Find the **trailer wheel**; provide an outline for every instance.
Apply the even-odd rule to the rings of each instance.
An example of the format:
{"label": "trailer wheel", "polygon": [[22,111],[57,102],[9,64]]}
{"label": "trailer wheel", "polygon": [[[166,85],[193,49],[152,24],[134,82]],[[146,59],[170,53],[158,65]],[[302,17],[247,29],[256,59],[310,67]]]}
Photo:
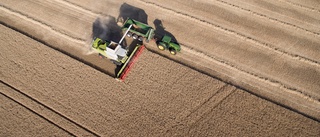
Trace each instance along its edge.
{"label": "trailer wheel", "polygon": [[132,38],[134,39],[138,39],[138,35],[134,34],[133,34]]}
{"label": "trailer wheel", "polygon": [[140,36],[138,39],[139,41],[143,41],[144,39],[144,38]]}
{"label": "trailer wheel", "polygon": [[172,55],[176,55],[176,50],[172,48],[169,49],[169,50]]}
{"label": "trailer wheel", "polygon": [[131,37],[132,35],[131,31],[130,33],[129,31],[127,34],[127,37]]}
{"label": "trailer wheel", "polygon": [[159,44],[157,46],[160,50],[164,51],[162,50],[165,50],[165,47],[163,45]]}

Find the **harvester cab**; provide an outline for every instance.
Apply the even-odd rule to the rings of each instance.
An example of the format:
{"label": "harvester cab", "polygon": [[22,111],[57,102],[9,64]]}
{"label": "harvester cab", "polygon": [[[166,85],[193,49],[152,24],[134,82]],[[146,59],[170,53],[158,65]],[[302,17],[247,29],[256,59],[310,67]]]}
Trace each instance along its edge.
{"label": "harvester cab", "polygon": [[[105,41],[99,38],[95,38],[93,41],[93,43],[92,48],[98,52],[99,52],[99,55],[109,58],[112,61],[117,65],[121,65],[127,61],[128,57],[127,53],[128,51],[128,50],[122,47],[121,44],[128,32],[127,30],[126,32],[118,43],[111,41]],[[129,29],[133,26],[131,25],[130,24]]]}
{"label": "harvester cab", "polygon": [[123,63],[125,62],[125,59],[127,55],[127,50],[123,48],[122,47],[120,44],[113,42],[111,42],[108,46],[107,48],[109,48],[105,51],[108,56],[109,54],[109,57],[111,60],[115,60],[120,62]]}
{"label": "harvester cab", "polygon": [[129,25],[126,31],[121,39],[118,43],[111,41],[105,41],[99,38],[94,38],[92,45],[92,48],[100,54],[98,55],[105,57],[109,59],[115,64],[117,65],[117,70],[118,68],[120,69],[116,71],[115,77],[122,82],[130,70],[138,56],[141,54],[145,47],[144,45],[138,44],[134,46],[130,46],[130,49],[127,45],[124,49],[121,45],[122,41],[123,41],[133,25],[131,25],[133,24]]}

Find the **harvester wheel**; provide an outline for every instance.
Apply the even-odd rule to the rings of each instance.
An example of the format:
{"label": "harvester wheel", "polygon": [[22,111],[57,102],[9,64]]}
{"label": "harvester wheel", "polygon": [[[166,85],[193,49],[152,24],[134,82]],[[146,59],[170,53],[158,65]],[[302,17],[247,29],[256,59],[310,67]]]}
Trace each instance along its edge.
{"label": "harvester wheel", "polygon": [[122,65],[122,63],[114,60],[111,60],[112,62],[118,66]]}
{"label": "harvester wheel", "polygon": [[131,37],[132,35],[132,33],[128,32],[127,35],[127,37]]}
{"label": "harvester wheel", "polygon": [[104,57],[100,52],[98,55],[100,59],[103,59]]}
{"label": "harvester wheel", "polygon": [[176,55],[176,50],[172,48],[170,49],[169,50],[172,55]]}
{"label": "harvester wheel", "polygon": [[161,50],[165,50],[165,47],[163,45],[160,44],[156,46]]}
{"label": "harvester wheel", "polygon": [[138,39],[138,35],[134,34],[133,33],[133,37],[132,35],[133,39]]}

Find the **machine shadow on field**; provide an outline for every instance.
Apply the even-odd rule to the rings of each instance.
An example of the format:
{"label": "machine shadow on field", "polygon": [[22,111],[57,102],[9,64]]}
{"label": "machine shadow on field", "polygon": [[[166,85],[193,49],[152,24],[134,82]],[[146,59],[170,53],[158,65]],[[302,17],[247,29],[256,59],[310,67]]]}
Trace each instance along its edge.
{"label": "machine shadow on field", "polygon": [[155,19],[153,22],[153,23],[155,27],[155,34],[154,38],[158,40],[159,40],[165,35],[167,35],[171,37],[173,42],[175,42],[179,43],[172,33],[168,32],[163,25],[162,21],[159,19]]}
{"label": "machine shadow on field", "polygon": [[148,16],[144,10],[133,6],[126,3],[123,3],[120,8],[119,10],[119,14],[118,19],[117,17],[118,22],[122,22],[122,23],[129,18],[139,21],[143,23],[148,24]]}
{"label": "machine shadow on field", "polygon": [[122,32],[121,27],[118,26],[116,21],[115,17],[109,16],[105,17],[99,17],[93,22],[92,27],[92,38],[96,38],[97,37],[103,40],[118,42],[119,42],[122,36]]}

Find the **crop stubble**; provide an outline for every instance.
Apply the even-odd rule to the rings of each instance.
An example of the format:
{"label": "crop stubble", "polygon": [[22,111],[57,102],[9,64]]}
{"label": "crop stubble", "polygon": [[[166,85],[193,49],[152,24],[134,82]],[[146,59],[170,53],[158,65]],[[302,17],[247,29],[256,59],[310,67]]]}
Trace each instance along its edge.
{"label": "crop stubble", "polygon": [[[18,49],[14,46],[5,46],[3,49],[1,63],[2,80],[6,81],[22,91],[87,128],[101,135],[164,135],[174,132],[176,134],[185,134],[184,130],[180,131],[174,131],[175,127],[184,123],[187,125],[197,125],[196,121],[202,121],[207,118],[207,123],[213,120],[209,118],[216,114],[234,119],[244,119],[255,122],[259,125],[269,121],[279,122],[280,124],[274,124],[270,123],[271,128],[284,128],[283,124],[287,123],[286,116],[282,119],[271,115],[279,116],[279,111],[272,112],[268,111],[263,115],[269,115],[263,119],[251,119],[253,112],[260,111],[256,107],[268,105],[272,108],[274,107],[281,110],[287,115],[293,115],[297,121],[290,121],[293,122],[306,121],[310,124],[299,124],[315,130],[319,127],[318,123],[307,118],[249,94],[242,91],[235,91],[231,86],[200,73],[187,68],[146,50],[139,58],[130,74],[129,74],[125,83],[118,83],[113,79],[87,66],[45,46],[2,26],[1,29],[6,35],[2,37],[2,41],[10,41],[7,45],[21,45],[21,43],[27,43],[24,49]],[[210,100],[220,100],[213,95],[226,86],[229,87],[227,91],[220,91],[225,92],[229,91],[231,95],[224,100],[220,101],[207,101]],[[216,127],[220,131],[226,132],[230,134],[241,129],[228,130],[233,124]],[[235,115],[222,115],[227,113],[235,114],[228,111],[240,111]],[[228,98],[232,98],[233,105],[228,105]],[[208,133],[216,131],[210,129],[206,130],[202,133]],[[235,124],[241,125],[243,121],[234,121]],[[8,133],[13,132],[18,129],[13,129]],[[309,135],[315,135],[314,130]],[[239,93],[245,95],[237,97]],[[214,103],[216,108],[211,108]],[[195,128],[198,126],[192,126],[189,128]],[[286,128],[293,129],[294,127],[287,127]],[[249,132],[243,132],[245,135]]]}
{"label": "crop stubble", "polygon": [[4,90],[8,92],[14,92],[14,91],[1,83],[0,84],[0,113],[1,117],[0,118],[1,122],[0,127],[0,136],[22,136],[20,135],[28,136],[32,136],[43,135],[48,134],[46,135],[61,136],[70,136],[73,134],[70,134],[57,126],[51,123],[45,119],[41,117],[36,113],[34,111],[30,111],[24,104],[10,97],[3,93]]}
{"label": "crop stubble", "polygon": [[[134,68],[130,73],[125,83],[114,84],[115,80],[87,66],[57,52],[41,44],[32,42],[32,40],[16,34],[3,37],[3,41],[14,40],[9,42],[0,42],[8,45],[1,53],[2,60],[1,64],[6,64],[1,67],[1,78],[33,97],[75,121],[81,125],[102,135],[159,135],[163,134],[170,135],[175,134],[186,135],[195,135],[220,133],[226,135],[237,133],[245,135],[251,132],[261,134],[259,126],[266,127],[270,130],[278,131],[284,134],[294,134],[293,129],[299,128],[300,133],[304,133],[308,135],[318,135],[319,123],[276,105],[239,90],[236,90],[231,86],[207,76],[177,64],[160,56],[147,51],[143,53]],[[278,111],[267,111],[252,119],[252,114],[256,114],[260,109],[258,104],[262,104],[262,106],[270,105],[270,109],[277,108]],[[219,90],[227,87],[228,94],[218,94]],[[9,45],[25,45],[25,48],[21,48],[9,47]],[[234,107],[239,101],[247,102]],[[232,104],[228,105],[231,97]],[[218,125],[211,123],[214,122],[217,121]],[[262,124],[270,122],[267,126]],[[292,119],[298,119],[295,121],[289,121]],[[218,99],[225,97],[222,101]],[[7,34],[11,33],[8,29]],[[252,126],[253,123],[258,126]],[[223,89],[222,93],[226,93]],[[185,132],[187,128],[189,132]],[[280,118],[277,117],[283,114]],[[176,130],[178,128],[183,130]]]}

